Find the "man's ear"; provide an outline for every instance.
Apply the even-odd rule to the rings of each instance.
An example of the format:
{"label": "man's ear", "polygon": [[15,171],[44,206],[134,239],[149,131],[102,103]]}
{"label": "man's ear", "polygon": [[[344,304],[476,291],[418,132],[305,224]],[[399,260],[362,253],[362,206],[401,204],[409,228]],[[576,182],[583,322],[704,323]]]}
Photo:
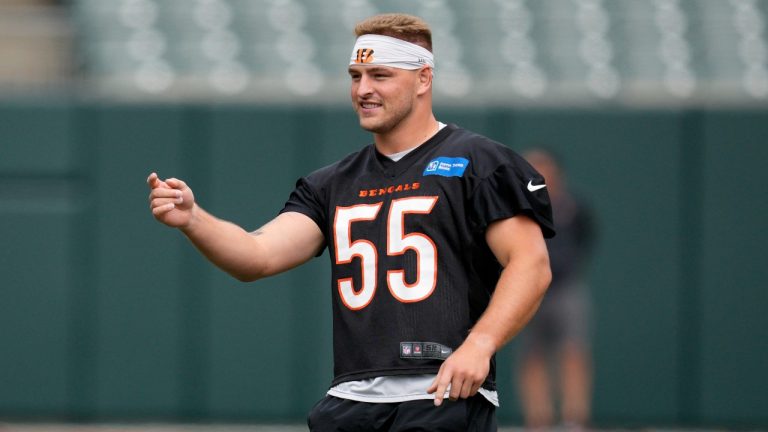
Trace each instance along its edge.
{"label": "man's ear", "polygon": [[428,91],[431,90],[433,78],[433,69],[429,67],[422,67],[418,72],[419,91],[418,92],[419,95],[423,94]]}

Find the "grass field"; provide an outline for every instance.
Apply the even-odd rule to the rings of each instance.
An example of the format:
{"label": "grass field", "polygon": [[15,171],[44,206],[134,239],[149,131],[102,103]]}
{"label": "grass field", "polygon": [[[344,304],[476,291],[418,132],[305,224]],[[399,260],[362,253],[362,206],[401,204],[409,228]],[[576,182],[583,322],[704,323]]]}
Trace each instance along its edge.
{"label": "grass field", "polygon": [[[96,425],[90,424],[86,425],[80,424],[50,424],[38,423],[34,424],[0,423],[0,432],[307,432],[307,427],[301,424],[285,425],[259,425],[255,424],[247,425],[215,424],[110,424]],[[696,431],[719,432],[728,429],[680,429],[645,427],[636,429],[590,429],[591,432],[615,432],[636,430],[646,432],[692,432]],[[498,432],[525,432],[525,429],[518,427],[501,427]],[[554,428],[547,432],[567,432],[566,429]],[[756,428],[749,432],[759,432]]]}
{"label": "grass field", "polygon": [[[298,424],[292,425],[222,425],[218,424],[194,425],[179,424],[175,425],[161,424],[138,424],[122,425],[118,424],[100,425],[58,424],[34,424],[0,423],[0,432],[307,432],[307,426]],[[508,427],[499,429],[500,432],[524,432],[521,428]]]}

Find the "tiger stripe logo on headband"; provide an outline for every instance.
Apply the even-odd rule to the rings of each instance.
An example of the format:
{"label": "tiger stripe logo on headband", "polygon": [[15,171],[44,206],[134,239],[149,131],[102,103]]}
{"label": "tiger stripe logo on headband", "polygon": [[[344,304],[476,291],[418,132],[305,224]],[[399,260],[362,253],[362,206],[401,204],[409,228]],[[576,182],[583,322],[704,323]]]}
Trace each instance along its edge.
{"label": "tiger stripe logo on headband", "polygon": [[429,50],[414,43],[384,35],[366,34],[357,38],[349,59],[349,65],[378,65],[409,70],[417,70],[426,66],[434,69],[434,56]]}
{"label": "tiger stripe logo on headband", "polygon": [[357,50],[357,55],[354,63],[372,63],[374,60],[373,54],[375,50],[368,48],[361,48]]}

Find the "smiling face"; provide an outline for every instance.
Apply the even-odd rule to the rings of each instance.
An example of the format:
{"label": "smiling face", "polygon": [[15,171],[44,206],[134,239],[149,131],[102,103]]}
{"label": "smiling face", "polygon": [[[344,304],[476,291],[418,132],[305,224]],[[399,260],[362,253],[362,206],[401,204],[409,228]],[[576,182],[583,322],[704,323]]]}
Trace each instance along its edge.
{"label": "smiling face", "polygon": [[378,134],[385,134],[392,131],[412,113],[419,91],[419,71],[406,70],[382,66],[353,65],[348,68],[351,79],[351,96],[353,107],[358,115],[360,124],[363,129]]}

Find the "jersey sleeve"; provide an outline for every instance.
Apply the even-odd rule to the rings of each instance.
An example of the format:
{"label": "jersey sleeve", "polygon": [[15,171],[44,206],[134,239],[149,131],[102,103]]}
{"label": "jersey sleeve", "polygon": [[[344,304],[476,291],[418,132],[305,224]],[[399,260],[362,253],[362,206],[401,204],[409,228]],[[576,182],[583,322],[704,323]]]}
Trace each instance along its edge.
{"label": "jersey sleeve", "polygon": [[504,163],[500,165],[489,175],[479,180],[478,184],[470,196],[470,213],[473,224],[480,230],[485,230],[492,222],[522,214],[529,217],[539,224],[546,239],[555,236],[551,205],[546,188],[535,188],[544,184],[544,178],[524,162],[518,160]]}
{"label": "jersey sleeve", "polygon": [[302,177],[297,182],[295,187],[281,211],[278,213],[293,212],[297,212],[305,215],[312,219],[318,226],[326,237],[326,214],[321,200],[318,193],[312,185],[311,181],[307,177]]}

